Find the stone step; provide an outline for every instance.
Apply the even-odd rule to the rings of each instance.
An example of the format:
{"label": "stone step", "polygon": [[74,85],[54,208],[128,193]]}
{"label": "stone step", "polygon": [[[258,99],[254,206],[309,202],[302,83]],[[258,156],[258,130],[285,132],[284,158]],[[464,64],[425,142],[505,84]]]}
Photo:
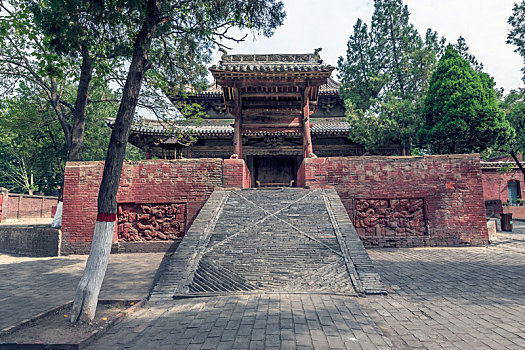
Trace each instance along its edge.
{"label": "stone step", "polygon": [[308,189],[285,188],[281,189],[254,189],[238,191],[215,191],[201,211],[176,252],[172,257],[151,296],[160,299],[171,293],[176,294],[243,292],[256,290],[292,292],[330,292],[350,294],[361,293],[384,294],[384,288],[336,192],[328,189]]}

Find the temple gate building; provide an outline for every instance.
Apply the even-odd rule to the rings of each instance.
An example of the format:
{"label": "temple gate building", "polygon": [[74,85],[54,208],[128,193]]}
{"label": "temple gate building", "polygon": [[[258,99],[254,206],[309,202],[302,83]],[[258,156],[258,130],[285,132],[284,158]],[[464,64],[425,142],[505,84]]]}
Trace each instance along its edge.
{"label": "temple gate building", "polygon": [[[129,141],[147,152],[148,157],[174,159],[179,154],[186,158],[239,158],[245,160],[251,175],[251,187],[283,185],[293,186],[297,185],[297,172],[304,158],[363,155],[366,151],[362,146],[351,142],[348,138],[349,125],[346,121],[344,103],[339,94],[340,84],[331,78],[333,67],[322,62],[318,49],[312,54],[279,54],[233,55],[223,54],[219,65],[209,68],[215,81],[206,91],[189,95],[184,101],[201,105],[206,115],[202,122],[180,122],[178,131],[188,132],[198,140],[189,147],[172,134],[168,126],[158,121],[146,120],[132,127]],[[383,155],[395,155],[401,152],[400,145],[388,145],[377,151]]]}

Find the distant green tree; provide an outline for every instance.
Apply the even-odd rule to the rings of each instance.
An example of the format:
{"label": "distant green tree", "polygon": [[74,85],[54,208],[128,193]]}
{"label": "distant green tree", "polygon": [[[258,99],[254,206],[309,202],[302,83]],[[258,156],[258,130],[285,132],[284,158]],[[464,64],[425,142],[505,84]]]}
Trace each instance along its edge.
{"label": "distant green tree", "polygon": [[470,53],[470,49],[466,42],[465,38],[462,36],[460,36],[455,44],[453,44],[454,49],[458,52],[459,55],[468,61],[475,70],[479,72],[483,71],[484,66],[482,62],[478,61],[474,55]]}
{"label": "distant green tree", "polygon": [[[513,159],[515,163],[520,169],[525,177],[525,167],[523,164],[523,156],[525,153],[525,133],[522,131],[525,130],[525,92],[522,88],[517,90],[513,90],[503,98],[500,105],[504,110],[506,114],[506,118],[509,122],[516,132],[513,138],[509,140],[506,144],[497,148],[489,149],[486,156],[493,156],[510,155]],[[512,167],[510,163],[506,170],[510,170]]]}
{"label": "distant green tree", "polygon": [[433,154],[481,152],[487,148],[506,144],[515,135],[514,130],[505,118],[505,112],[500,108],[496,99],[494,88],[495,84],[493,80],[488,74],[481,72],[476,72],[471,66],[468,61],[461,57],[451,44],[449,45],[432,76],[429,89],[424,102],[424,112],[425,123],[419,133],[421,144]]}
{"label": "distant green tree", "polygon": [[[35,89],[33,84],[27,85],[25,81],[20,81],[15,94],[3,100],[0,110],[0,187],[7,187],[11,192],[24,193],[30,193],[29,189],[40,191],[47,195],[57,195],[57,186],[61,184],[63,178],[67,152],[67,143],[60,124],[56,122],[56,115],[43,90]],[[83,160],[104,160],[111,130],[107,125],[107,120],[116,114],[116,104],[97,103],[88,105],[87,112]],[[129,145],[126,155],[126,159],[140,159],[145,157],[134,146]],[[63,95],[66,100],[75,94],[76,90],[74,85],[68,85],[63,90]],[[98,99],[103,95],[107,97],[107,91],[102,92],[93,88],[92,97]]]}
{"label": "distant green tree", "polygon": [[516,132],[515,138],[513,140],[516,149],[520,152],[525,151],[525,92],[522,88],[517,90],[513,90],[507,95],[505,97],[501,104],[501,108],[503,108],[506,114],[506,118],[509,122]]}
{"label": "distant green tree", "polygon": [[355,142],[364,144],[366,148],[372,150],[384,144],[401,142],[406,153],[410,154],[417,137],[417,131],[422,124],[421,113],[422,103],[428,86],[428,82],[437,61],[436,55],[440,48],[440,41],[435,32],[428,30],[424,41],[409,19],[410,13],[401,0],[376,0],[370,28],[359,19],[354,27],[354,33],[350,36],[347,47],[346,59],[340,57],[338,64],[339,77],[342,83],[341,92],[347,108],[347,115],[351,125],[349,137]]}
{"label": "distant green tree", "polygon": [[[507,43],[515,46],[516,47],[514,51],[518,53],[522,57],[525,63],[525,0],[522,0],[521,3],[515,3],[511,14],[508,20],[508,24],[512,27],[511,28],[507,37]],[[525,83],[525,67],[521,68],[523,75],[522,79]]]}
{"label": "distant green tree", "polygon": [[5,187],[14,192],[31,194],[35,190],[39,190],[49,195],[55,195],[56,186],[62,177],[63,169],[63,163],[67,149],[63,134],[58,123],[54,121],[55,116],[50,105],[46,103],[44,98],[22,82],[15,97],[4,99],[2,108],[0,112],[0,134],[4,136],[0,142],[4,160],[0,161],[0,186]]}

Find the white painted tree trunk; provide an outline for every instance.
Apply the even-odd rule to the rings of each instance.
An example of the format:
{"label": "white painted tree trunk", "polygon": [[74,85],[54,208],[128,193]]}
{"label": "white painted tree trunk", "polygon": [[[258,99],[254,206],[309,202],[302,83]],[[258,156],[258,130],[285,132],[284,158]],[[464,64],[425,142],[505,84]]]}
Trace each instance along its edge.
{"label": "white painted tree trunk", "polygon": [[79,320],[88,322],[94,319],[98,301],[98,297],[107,267],[115,228],[115,221],[109,222],[102,222],[96,221],[95,226],[91,250],[87,261],[85,270],[77,288],[71,316],[71,322],[73,323]]}
{"label": "white painted tree trunk", "polygon": [[129,133],[134,116],[144,76],[152,64],[148,59],[148,53],[158,25],[164,21],[164,17],[161,17],[161,8],[166,1],[160,0],[147,0],[147,14],[135,39],[133,53],[124,87],[122,93],[122,98],[111,135],[105,162],[104,169],[99,191],[97,213],[97,221],[95,225],[92,247],[83,276],[78,286],[73,307],[71,321],[75,322],[81,320],[91,321],[94,317],[98,300],[98,296],[107,267],[115,225],[117,206],[117,194],[123,166]]}
{"label": "white painted tree trunk", "polygon": [[54,228],[58,228],[61,227],[62,219],[63,206],[63,202],[61,201],[59,201],[56,212],[54,216],[53,221],[51,226]]}

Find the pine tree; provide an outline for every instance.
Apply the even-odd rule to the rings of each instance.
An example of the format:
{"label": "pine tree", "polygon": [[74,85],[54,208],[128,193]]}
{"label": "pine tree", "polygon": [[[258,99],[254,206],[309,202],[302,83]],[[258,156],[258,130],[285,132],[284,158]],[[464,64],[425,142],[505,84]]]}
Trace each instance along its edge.
{"label": "pine tree", "polygon": [[479,152],[491,146],[503,145],[514,136],[514,131],[505,117],[505,112],[498,106],[494,89],[495,84],[493,80],[488,74],[475,71],[466,59],[462,58],[452,45],[449,45],[439,62],[436,70],[432,76],[429,89],[424,102],[424,111],[425,123],[420,132],[421,142],[433,154],[456,153],[466,153]]}
{"label": "pine tree", "polygon": [[422,124],[421,113],[422,102],[427,88],[429,79],[436,62],[436,51],[439,47],[439,40],[434,32],[428,31],[425,42],[409,20],[410,13],[401,0],[377,0],[371,22],[370,30],[359,19],[354,28],[354,33],[349,39],[346,60],[339,58],[339,76],[342,82],[342,94],[347,107],[347,115],[351,124],[350,137],[354,142],[362,143],[370,150],[389,143],[400,142],[405,152],[410,154],[412,146],[416,142],[417,131]]}
{"label": "pine tree", "polygon": [[354,34],[350,36],[347,46],[347,50],[346,63],[341,56],[338,61],[339,71],[339,77],[344,87],[342,91],[343,99],[352,101],[354,107],[359,110],[363,111],[369,108],[373,100],[377,98],[384,84],[384,79],[380,75],[379,64],[376,57],[376,47],[373,43],[373,39],[369,33],[367,24],[358,19],[357,23],[354,26]]}
{"label": "pine tree", "polygon": [[457,41],[453,46],[460,56],[467,60],[475,70],[479,72],[483,71],[484,65],[476,59],[476,57],[469,52],[469,48],[464,37],[460,36],[457,40]]}
{"label": "pine tree", "polygon": [[[232,28],[249,29],[269,36],[277,26],[281,25],[285,14],[282,2],[277,0],[229,0],[201,1],[154,0],[142,1],[137,0],[115,3],[122,6],[117,10],[130,15],[129,21],[123,23],[129,25],[132,31],[129,38],[116,38],[116,40],[132,40],[132,54],[120,103],[109,142],[98,198],[97,215],[94,229],[92,245],[83,275],[77,288],[70,321],[84,320],[89,321],[93,320],[98,301],[98,296],[107,267],[115,225],[117,206],[116,200],[123,164],[128,137],[144,79],[148,71],[159,76],[176,77],[186,68],[191,72],[197,72],[209,56],[214,44],[221,45],[220,40],[233,39],[227,31]],[[112,13],[106,13],[107,17],[87,17],[90,25],[107,27],[105,20],[112,17]],[[117,15],[117,25],[121,23]]]}

